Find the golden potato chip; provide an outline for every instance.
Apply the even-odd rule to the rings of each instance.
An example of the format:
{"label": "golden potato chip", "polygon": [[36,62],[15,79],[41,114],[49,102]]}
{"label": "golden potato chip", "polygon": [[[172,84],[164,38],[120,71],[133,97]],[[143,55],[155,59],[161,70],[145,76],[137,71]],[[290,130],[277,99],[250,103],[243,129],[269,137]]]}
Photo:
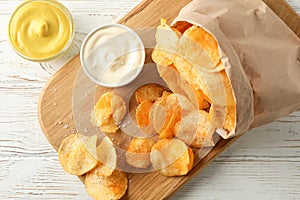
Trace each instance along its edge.
{"label": "golden potato chip", "polygon": [[126,156],[126,160],[128,164],[134,167],[139,168],[147,168],[151,165],[150,156],[151,149],[154,144],[154,142],[152,139],[146,138],[136,138],[132,139],[127,149]]}
{"label": "golden potato chip", "polygon": [[180,120],[181,116],[181,109],[179,103],[175,94],[171,94],[163,98],[162,98],[158,101],[155,102],[151,108],[149,113],[150,121],[153,127],[158,133],[160,138],[171,138],[174,136],[173,129],[176,123]]}
{"label": "golden potato chip", "polygon": [[155,169],[160,171],[160,173],[166,176],[178,176],[185,175],[191,170],[193,165],[194,159],[193,151],[185,145],[185,143],[180,140],[176,139],[161,139],[153,145],[150,155],[151,161],[154,168]]}
{"label": "golden potato chip", "polygon": [[213,137],[213,135],[215,131],[215,129],[209,121],[208,119],[208,115],[209,114],[204,111],[200,110],[196,110],[191,112],[186,116],[181,119],[181,121],[176,124],[174,130],[176,138],[177,138],[183,141],[192,147],[197,148],[212,146],[214,146]]}
{"label": "golden potato chip", "polygon": [[157,29],[155,37],[157,42],[155,47],[155,53],[152,57],[153,61],[163,60],[159,57],[161,56],[156,57],[155,55],[163,55],[161,54],[156,54],[156,50],[161,50],[159,51],[163,52],[164,57],[165,57],[172,61],[173,60],[174,60],[173,56],[175,56],[177,52],[178,45],[177,45],[179,40],[181,36],[181,33],[177,30],[173,28],[166,24],[166,20],[162,19],[161,21],[161,25],[157,27]]}
{"label": "golden potato chip", "polygon": [[[220,65],[220,57],[219,53],[218,44],[216,40],[213,35],[212,35],[202,28],[194,25],[186,30],[180,40],[180,43],[185,43],[186,45],[182,48],[188,47],[186,50],[186,54],[180,54],[195,65],[201,66],[200,67],[204,70],[210,72],[218,72],[224,69],[224,65]],[[188,40],[184,40],[187,39],[188,37]]]}
{"label": "golden potato chip", "polygon": [[94,199],[97,200],[115,200],[119,199],[126,193],[128,186],[128,180],[126,174],[122,172],[116,170],[109,176],[110,177],[97,175],[93,169],[92,171],[88,172],[85,177],[85,184],[87,193]]}
{"label": "golden potato chip", "polygon": [[136,110],[136,121],[138,126],[141,127],[145,127],[150,125],[149,112],[151,108],[152,104],[152,102],[147,100],[146,101],[142,101],[138,106]]}
{"label": "golden potato chip", "polygon": [[126,113],[126,105],[123,99],[118,95],[113,92],[105,92],[100,98],[94,107],[94,109],[91,114],[91,123],[99,127],[101,131],[108,133],[115,133],[119,129],[118,125],[120,124],[124,117]]}
{"label": "golden potato chip", "polygon": [[[108,93],[104,93],[99,99],[94,107],[93,113],[94,113],[96,121],[97,126],[102,127],[104,127],[108,125],[109,124],[114,124],[113,117],[112,118],[113,112],[111,102],[113,94],[112,92],[106,92]],[[115,126],[115,129],[119,128]]]}
{"label": "golden potato chip", "polygon": [[150,83],[142,86],[136,90],[135,95],[137,103],[139,104],[144,101],[149,101],[153,102],[159,98],[160,97],[161,97],[164,91],[164,88],[162,86],[152,83]]}
{"label": "golden potato chip", "polygon": [[96,149],[98,161],[99,161],[95,169],[95,173],[98,175],[105,176],[110,176],[116,168],[117,164],[117,156],[115,148],[109,137],[105,136],[107,137],[104,137],[100,144],[98,145]]}
{"label": "golden potato chip", "polygon": [[181,157],[175,161],[175,162],[168,166],[160,170],[160,172],[162,175],[169,176],[180,176],[185,175],[192,169],[194,161],[194,156],[193,152],[191,148],[187,148],[187,152]]}
{"label": "golden potato chip", "polygon": [[59,160],[64,170],[69,173],[75,175],[82,175],[89,171],[95,167],[98,161],[96,157],[96,148],[97,136],[95,135],[91,137],[81,135],[77,134],[72,134],[63,140],[58,150],[58,154]]}

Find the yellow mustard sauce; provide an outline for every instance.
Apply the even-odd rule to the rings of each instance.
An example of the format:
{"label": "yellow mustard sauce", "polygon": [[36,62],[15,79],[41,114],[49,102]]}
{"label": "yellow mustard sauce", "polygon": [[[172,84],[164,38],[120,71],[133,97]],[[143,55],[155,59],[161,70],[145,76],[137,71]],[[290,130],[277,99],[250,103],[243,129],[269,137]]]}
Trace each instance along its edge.
{"label": "yellow mustard sauce", "polygon": [[57,56],[61,52],[63,51],[70,41],[73,34],[73,21],[64,8],[58,2],[49,0],[45,1],[28,1],[23,3],[14,13],[11,18],[9,26],[9,33],[10,41],[15,50],[24,57],[33,60],[37,60],[50,59]]}

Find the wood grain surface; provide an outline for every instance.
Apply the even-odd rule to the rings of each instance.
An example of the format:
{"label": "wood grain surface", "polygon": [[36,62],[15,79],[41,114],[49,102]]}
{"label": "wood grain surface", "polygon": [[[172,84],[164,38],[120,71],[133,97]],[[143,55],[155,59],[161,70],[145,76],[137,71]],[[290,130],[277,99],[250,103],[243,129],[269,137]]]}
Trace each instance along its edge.
{"label": "wood grain surface", "polygon": [[[0,30],[0,114],[0,165],[1,169],[0,176],[0,199],[91,199],[86,195],[84,187],[78,179],[63,172],[57,160],[57,155],[42,135],[38,124],[36,111],[38,98],[44,84],[50,77],[54,70],[46,68],[46,72],[36,63],[31,63],[21,59],[10,49],[6,35],[6,24],[13,9],[21,1],[0,1],[0,8],[1,25]],[[180,190],[173,199],[295,199],[300,198],[299,191],[300,183],[299,168],[300,156],[299,152],[300,112],[296,113],[270,124],[251,131],[237,142],[229,150],[216,160],[198,176]],[[77,54],[83,37],[95,26],[105,23],[115,21],[135,6],[139,1],[111,1],[62,1],[73,13],[77,30],[74,45],[69,53],[61,62],[65,62],[70,58]],[[64,125],[60,126],[61,130],[66,130],[67,134],[72,132],[71,126],[64,128],[71,116],[67,116]],[[299,1],[289,1],[290,5],[299,11]],[[62,63],[55,63],[58,69]]]}

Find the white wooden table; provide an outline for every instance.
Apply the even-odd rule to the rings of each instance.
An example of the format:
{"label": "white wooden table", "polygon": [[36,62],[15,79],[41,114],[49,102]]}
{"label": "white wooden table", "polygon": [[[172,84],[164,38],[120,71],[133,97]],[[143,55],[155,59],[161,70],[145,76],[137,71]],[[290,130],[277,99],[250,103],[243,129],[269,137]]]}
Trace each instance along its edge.
{"label": "white wooden table", "polygon": [[[37,115],[37,105],[40,93],[47,80],[52,76],[53,70],[45,70],[37,63],[26,61],[18,56],[9,45],[7,34],[7,26],[10,14],[21,1],[11,0],[0,0],[0,7],[0,199],[90,199],[86,193],[84,186],[77,177],[65,173],[58,162],[57,155],[44,136],[39,126]],[[172,199],[278,199],[293,200],[300,199],[300,112],[296,112],[273,123],[253,130],[248,133],[188,184],[183,187]],[[76,28],[76,36],[71,50],[61,63],[54,63],[56,70],[65,62],[78,53],[83,38],[89,31],[98,25],[110,22],[115,22],[137,5],[142,0],[81,0],[75,1],[67,0],[61,2],[69,8],[73,15]],[[300,14],[300,0],[288,0],[291,6]]]}

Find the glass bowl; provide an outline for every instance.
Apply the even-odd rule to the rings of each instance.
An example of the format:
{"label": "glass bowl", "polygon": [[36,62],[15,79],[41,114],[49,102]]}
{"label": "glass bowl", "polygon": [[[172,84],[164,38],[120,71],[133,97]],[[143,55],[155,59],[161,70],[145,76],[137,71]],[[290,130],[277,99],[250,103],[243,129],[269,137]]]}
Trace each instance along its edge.
{"label": "glass bowl", "polygon": [[[30,0],[22,3],[18,6],[12,14],[8,26],[8,37],[11,45],[15,52],[22,57],[30,61],[39,62],[46,62],[54,60],[64,54],[68,50],[72,43],[74,36],[74,24],[72,16],[69,10],[65,6],[58,2],[54,0]],[[16,31],[15,23],[19,23],[21,27],[25,27],[25,30],[29,32],[31,31],[31,24],[26,24],[26,19],[23,18],[22,21],[17,19],[16,15],[22,15],[22,12],[27,9],[33,9],[37,12],[29,12],[34,14],[30,16],[30,20],[37,20],[41,19],[47,22],[45,18],[45,12],[37,6],[33,5],[37,3],[44,4],[49,8],[49,4],[55,8],[59,9],[59,11],[65,15],[70,29],[70,33],[65,44],[61,45],[58,49],[51,54],[43,56],[31,56],[29,51],[27,50],[29,53],[25,53],[21,48],[26,49],[26,46],[22,47],[18,47],[18,42],[16,38],[18,37],[20,38]],[[46,51],[41,46],[40,51]],[[56,20],[58,24],[59,27],[59,21]],[[34,18],[39,17],[41,18]],[[60,35],[56,36],[59,37]],[[47,29],[48,31],[48,26]],[[36,49],[35,50],[37,53]]]}

